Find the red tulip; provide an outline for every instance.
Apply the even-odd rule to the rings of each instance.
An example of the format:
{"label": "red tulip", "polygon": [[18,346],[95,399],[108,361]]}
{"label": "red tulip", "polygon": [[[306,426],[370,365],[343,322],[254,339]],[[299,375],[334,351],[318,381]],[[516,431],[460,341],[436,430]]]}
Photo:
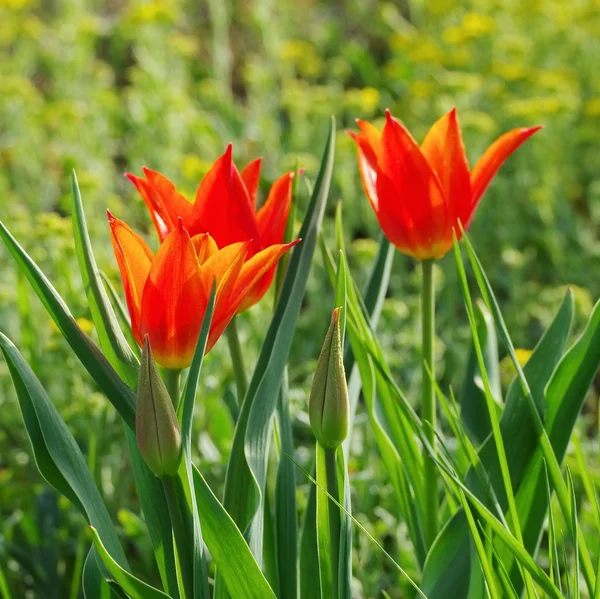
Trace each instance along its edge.
{"label": "red tulip", "polygon": [[359,133],[350,133],[357,145],[359,168],[365,192],[387,238],[402,252],[420,260],[442,257],[452,246],[452,232],[461,237],[459,221],[467,231],[480,200],[495,174],[510,154],[542,127],[518,128],[504,134],[492,143],[470,172],[455,108],[432,125],[420,147],[405,127],[387,111],[385,125],[382,132],[368,122],[357,120]]}
{"label": "red tulip", "polygon": [[217,285],[215,306],[207,346],[208,352],[224,331],[228,324],[260,279],[276,265],[281,256],[299,240],[289,244],[273,244],[249,257],[252,242],[248,241],[234,243],[220,248],[209,234],[203,233],[190,237],[180,218],[174,230],[167,234],[155,256],[142,238],[133,232],[126,223],[115,218],[109,213],[112,243],[119,267],[130,315],[133,335],[141,347],[146,334],[156,361],[166,368],[186,368],[191,362],[214,279]]}
{"label": "red tulip", "polygon": [[[256,195],[259,181],[261,158],[251,162],[240,174],[232,160],[232,147],[230,143],[224,154],[217,159],[198,187],[193,204],[178,192],[172,182],[158,172],[143,167],[145,178],[131,174],[127,175],[139,191],[150,213],[161,242],[175,229],[180,218],[191,236],[208,233],[220,248],[239,242],[250,242],[247,253],[248,260],[266,248],[283,243],[291,201],[293,172],[286,173],[274,182],[264,205],[256,211]],[[241,312],[257,302],[264,296],[274,279],[275,264],[257,282],[240,307]]]}

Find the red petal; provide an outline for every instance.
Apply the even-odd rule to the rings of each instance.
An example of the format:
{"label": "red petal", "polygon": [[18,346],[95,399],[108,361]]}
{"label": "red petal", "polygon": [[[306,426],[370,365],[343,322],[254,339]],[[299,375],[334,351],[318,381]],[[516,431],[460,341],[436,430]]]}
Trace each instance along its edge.
{"label": "red petal", "polygon": [[132,332],[137,342],[142,345],[143,338],[140,332],[140,321],[142,298],[142,294],[154,257],[152,252],[142,238],[131,230],[126,223],[114,217],[108,211],[108,218],[111,231],[111,240],[119,268],[131,320]]}
{"label": "red petal", "polygon": [[177,227],[179,218],[183,219],[184,224],[190,219],[193,209],[193,205],[182,195],[177,190],[174,184],[159,172],[143,167],[143,171],[153,191],[160,200],[165,212],[165,219],[169,224],[169,231],[173,230]]}
{"label": "red petal", "polygon": [[359,133],[348,132],[357,144],[357,154],[359,170],[364,189],[368,199],[376,213],[378,210],[378,201],[376,184],[377,180],[377,156],[381,154],[382,143],[381,141],[382,133],[371,124],[357,119],[357,124],[360,130]]}
{"label": "red petal", "polygon": [[136,187],[146,205],[160,240],[162,242],[171,228],[171,223],[167,213],[162,204],[161,200],[154,192],[147,180],[130,173],[125,174]]}
{"label": "red petal", "polygon": [[241,311],[249,307],[258,301],[266,291],[262,286],[262,279],[270,273],[276,266],[279,260],[286,252],[302,240],[298,239],[291,243],[274,245],[266,248],[246,261],[240,274],[237,280],[233,295],[232,305],[235,305],[235,311]]}
{"label": "red petal", "polygon": [[161,246],[155,258],[143,291],[141,317],[141,335],[148,335],[151,347],[157,362],[166,368],[185,368],[191,363],[208,298],[206,286],[201,274],[193,243],[180,221],[178,227],[169,234]]}
{"label": "red petal", "polygon": [[240,175],[232,161],[232,148],[230,144],[226,151],[213,165],[202,181],[197,191],[195,205],[190,227],[192,234],[204,233],[209,232],[219,247],[222,248],[236,242],[253,240],[253,246],[257,252],[260,248],[260,239],[256,225],[254,211],[249,198],[248,193]]}
{"label": "red petal", "polygon": [[447,207],[450,225],[454,226],[459,218],[464,214],[470,204],[471,196],[470,175],[468,162],[456,113],[456,109],[452,109],[449,113],[440,118],[430,129],[421,147],[422,151],[436,175],[442,188]]}
{"label": "red petal", "polygon": [[471,180],[472,198],[469,212],[465,216],[463,227],[466,229],[469,225],[476,207],[485,191],[498,170],[507,158],[530,137],[542,127],[540,126],[528,128],[517,128],[504,134],[495,141],[485,152],[477,162],[471,174]]}
{"label": "red petal", "polygon": [[[388,214],[390,218],[400,218],[402,227],[411,232],[409,236],[420,249],[421,253],[434,252],[437,244],[446,235],[447,217],[443,193],[437,178],[422,152],[406,128],[388,112],[382,136],[383,146],[382,154],[378,161],[379,171],[387,176],[392,184],[392,189],[386,189],[385,196],[378,192],[381,216],[380,221]],[[378,180],[378,190],[383,189]]]}
{"label": "red petal", "polygon": [[251,204],[254,209],[256,209],[256,199],[258,187],[260,179],[260,171],[262,158],[257,158],[246,166],[241,173],[241,177],[246,187]]}
{"label": "red petal", "polygon": [[258,211],[256,217],[257,226],[260,236],[261,246],[264,248],[274,244],[279,244],[283,242],[291,205],[292,195],[292,186],[294,175],[292,171],[276,179],[271,188],[268,197],[265,203]]}
{"label": "red petal", "polygon": [[212,256],[202,267],[202,275],[208,288],[212,285],[212,281],[216,279],[217,287],[215,307],[206,351],[208,352],[220,337],[236,312],[238,304],[234,301],[236,282],[243,268],[245,260],[250,249],[250,242],[239,242],[225,247]]}

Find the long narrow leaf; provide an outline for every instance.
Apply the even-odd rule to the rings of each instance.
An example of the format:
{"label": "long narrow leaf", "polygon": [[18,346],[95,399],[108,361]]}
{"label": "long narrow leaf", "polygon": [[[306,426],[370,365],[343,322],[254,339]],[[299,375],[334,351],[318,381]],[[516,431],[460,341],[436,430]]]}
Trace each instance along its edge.
{"label": "long narrow leaf", "polygon": [[137,578],[118,564],[108,552],[102,543],[97,531],[94,527],[90,527],[93,536],[94,544],[102,561],[110,574],[131,599],[170,599],[168,595]]}
{"label": "long narrow leaf", "polygon": [[[132,351],[119,326],[117,318],[106,294],[96,262],[88,233],[82,200],[74,172],[72,177],[74,241],[81,275],[89,306],[103,352],[110,364],[124,381],[132,388],[136,388],[139,365],[139,361]],[[150,536],[161,579],[166,589],[174,595],[178,596],[176,570],[171,531],[168,520],[163,517],[168,509],[161,484],[148,468],[140,454],[134,433],[125,426],[124,428],[138,494]]]}
{"label": "long narrow leaf", "polygon": [[86,369],[101,388],[128,425],[133,429],[135,428],[135,394],[121,379],[97,347],[85,334],[77,324],[64,301],[35,263],[13,237],[5,226],[0,221],[0,237],[3,241],[36,292],[42,303],[73,350]]}
{"label": "long narrow leaf", "polygon": [[[259,564],[262,564],[263,524],[264,513],[262,506],[266,477],[268,449],[273,419],[282,377],[302,302],[318,234],[324,213],[333,167],[335,125],[332,121],[321,168],[300,235],[303,240],[293,251],[274,316],[262,346],[258,361],[236,425],[232,449],[227,471],[224,500],[224,505],[241,529],[247,532],[252,550]],[[222,589],[217,582],[216,597],[222,599]]]}
{"label": "long narrow leaf", "polygon": [[[195,498],[195,490],[192,457],[192,431],[194,407],[200,375],[215,304],[216,290],[216,283],[214,282],[206,311],[204,315],[202,325],[186,383],[181,406],[181,429],[183,456],[183,467],[185,471],[185,481],[189,488],[190,496]],[[192,499],[192,520],[193,524],[192,539],[193,545],[191,549],[193,565],[193,577],[194,599],[208,599],[210,596],[207,573],[205,565],[201,524],[197,502]]]}
{"label": "long narrow leaf", "polygon": [[39,381],[17,349],[7,337],[0,333],[0,347],[8,365],[16,390],[23,417],[33,448],[38,468],[47,481],[77,505],[91,525],[98,529],[111,555],[124,568],[128,568],[127,560],[119,542],[115,529],[99,492],[88,469],[87,464],[75,440]]}

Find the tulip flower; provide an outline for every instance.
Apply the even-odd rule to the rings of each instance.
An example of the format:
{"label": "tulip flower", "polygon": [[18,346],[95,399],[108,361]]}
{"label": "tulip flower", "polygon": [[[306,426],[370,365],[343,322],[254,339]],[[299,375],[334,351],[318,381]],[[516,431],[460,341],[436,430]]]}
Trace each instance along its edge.
{"label": "tulip flower", "polygon": [[[128,178],[133,182],[147,206],[161,242],[175,229],[180,218],[191,236],[209,233],[219,249],[237,242],[250,242],[247,253],[247,261],[264,249],[283,243],[291,202],[293,172],[286,173],[274,182],[263,206],[256,211],[256,198],[260,173],[261,159],[253,160],[240,174],[232,160],[232,148],[230,144],[224,154],[217,159],[199,185],[194,202],[190,202],[178,192],[173,183],[161,174],[143,167],[144,177],[128,174]],[[275,270],[274,265],[259,279],[240,307],[240,311],[247,309],[262,298],[273,281]]]}
{"label": "tulip flower", "polygon": [[162,366],[173,369],[185,368],[191,363],[204,314],[206,310],[214,279],[217,285],[215,305],[206,351],[210,350],[260,279],[276,265],[281,256],[300,240],[287,244],[273,244],[249,257],[252,241],[238,242],[219,248],[212,236],[202,233],[191,237],[180,218],[175,229],[167,234],[155,256],[143,239],[124,222],[117,219],[108,213],[112,243],[119,267],[130,315],[133,335],[141,347],[147,334],[155,360]]}
{"label": "tulip flower", "polygon": [[357,144],[358,162],[364,190],[382,229],[389,240],[399,251],[420,260],[441,258],[453,245],[453,229],[460,240],[462,234],[458,222],[467,231],[481,198],[496,173],[506,159],[540,127],[514,129],[498,138],[484,153],[470,171],[455,108],[431,126],[421,146],[417,144],[407,129],[387,111],[385,124],[381,132],[369,122],[357,120],[359,133],[349,132]]}

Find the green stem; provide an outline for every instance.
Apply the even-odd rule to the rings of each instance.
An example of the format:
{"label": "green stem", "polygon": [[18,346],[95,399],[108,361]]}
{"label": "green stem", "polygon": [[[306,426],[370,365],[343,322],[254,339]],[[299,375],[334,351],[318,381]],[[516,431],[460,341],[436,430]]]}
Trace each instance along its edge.
{"label": "green stem", "polygon": [[166,499],[172,526],[184,590],[184,596],[190,599],[194,597],[193,565],[190,553],[188,549],[190,545],[189,537],[193,526],[190,520],[184,516],[179,498],[184,493],[183,488],[177,488],[182,485],[180,479],[176,476],[166,476],[161,478]]}
{"label": "green stem", "polygon": [[[422,271],[423,275],[421,295],[422,327],[422,419],[430,424],[426,430],[427,439],[433,448],[435,448],[436,409],[434,383],[435,379],[434,356],[435,322],[435,297],[434,260],[422,260]],[[431,546],[437,534],[438,501],[437,474],[436,465],[424,447],[423,452],[424,471],[425,509],[425,534],[427,545]]]}
{"label": "green stem", "polygon": [[181,376],[181,369],[167,369],[165,375],[165,383],[170,396],[174,406],[174,409],[177,410],[179,403],[181,395],[180,380]]}
{"label": "green stem", "polygon": [[232,363],[237,390],[238,402],[240,406],[246,394],[248,384],[245,369],[242,350],[237,327],[237,317],[234,317],[227,327],[226,332]]}
{"label": "green stem", "polygon": [[[329,519],[331,550],[332,578],[333,595],[334,599],[338,599],[339,595],[339,585],[338,581],[339,565],[339,550],[341,523],[341,517],[340,510],[337,504],[329,498]],[[338,502],[340,502],[337,471],[336,449],[332,449],[324,448],[326,472],[327,488],[330,495]]]}

